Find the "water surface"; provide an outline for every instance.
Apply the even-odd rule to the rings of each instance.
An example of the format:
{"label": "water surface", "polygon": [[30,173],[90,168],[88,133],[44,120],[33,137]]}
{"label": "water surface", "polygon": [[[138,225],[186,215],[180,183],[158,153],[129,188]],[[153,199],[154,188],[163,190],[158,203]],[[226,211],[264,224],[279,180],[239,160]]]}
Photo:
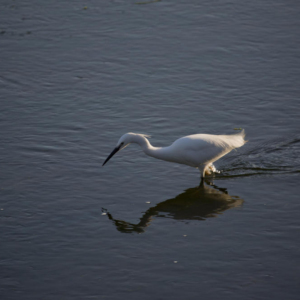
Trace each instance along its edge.
{"label": "water surface", "polygon": [[[298,5],[284,1],[253,1],[249,3],[234,1],[201,1],[177,2],[163,1],[140,5],[130,1],[53,2],[41,4],[36,1],[5,1],[0,6],[1,91],[0,130],[0,226],[0,296],[5,299],[200,299],[299,299],[299,187],[300,155],[299,117],[300,71]],[[221,173],[199,186],[199,171],[189,167],[156,160],[145,156],[136,144],[127,147],[102,168],[102,164],[123,133],[130,131],[152,135],[151,144],[165,147],[181,136],[197,133],[228,134],[236,132],[233,128],[244,128],[249,142],[242,148],[229,154],[215,164]]]}

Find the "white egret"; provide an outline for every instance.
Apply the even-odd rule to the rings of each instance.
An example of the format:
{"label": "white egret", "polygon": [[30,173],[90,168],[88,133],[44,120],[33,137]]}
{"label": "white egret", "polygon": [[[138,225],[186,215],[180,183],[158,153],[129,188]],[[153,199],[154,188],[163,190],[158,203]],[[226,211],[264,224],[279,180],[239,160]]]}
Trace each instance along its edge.
{"label": "white egret", "polygon": [[143,134],[129,133],[124,134],[119,140],[115,148],[107,158],[103,164],[103,167],[113,155],[124,148],[131,143],[136,143],[141,147],[145,154],[155,158],[171,162],[188,165],[199,169],[202,178],[204,178],[205,174],[209,174],[212,172],[216,172],[216,168],[214,167],[213,163],[234,149],[243,146],[246,142],[244,138],[245,136],[244,129],[240,132],[232,135],[222,135],[196,134],[187,136],[177,139],[174,143],[167,147],[153,147],[148,140],[149,136]]}

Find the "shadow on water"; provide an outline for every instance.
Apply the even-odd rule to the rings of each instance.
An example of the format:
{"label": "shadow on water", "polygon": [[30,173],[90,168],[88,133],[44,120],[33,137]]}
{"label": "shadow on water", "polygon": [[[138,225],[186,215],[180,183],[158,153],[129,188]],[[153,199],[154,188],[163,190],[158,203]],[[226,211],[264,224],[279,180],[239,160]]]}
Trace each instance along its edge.
{"label": "shadow on water", "polygon": [[171,218],[177,220],[206,220],[204,219],[215,217],[220,214],[229,209],[241,206],[243,202],[243,200],[237,196],[230,196],[225,188],[220,188],[213,184],[208,182],[201,182],[200,186],[195,188],[191,188],[171,199],[159,203],[155,206],[148,209],[140,219],[139,223],[135,224],[113,218],[112,214],[111,214],[104,209],[103,210],[116,227],[118,231],[125,233],[131,233],[135,232],[139,233],[143,233],[153,220],[153,217],[158,217]]}

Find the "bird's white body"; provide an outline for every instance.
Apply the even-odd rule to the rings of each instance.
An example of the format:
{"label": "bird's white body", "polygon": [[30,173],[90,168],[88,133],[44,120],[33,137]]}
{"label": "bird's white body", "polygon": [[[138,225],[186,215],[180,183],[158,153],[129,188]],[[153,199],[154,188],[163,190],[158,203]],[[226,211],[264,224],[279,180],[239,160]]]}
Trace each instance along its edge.
{"label": "bird's white body", "polygon": [[200,169],[201,177],[205,177],[205,172],[215,171],[213,164],[214,162],[234,149],[243,146],[246,142],[244,139],[245,133],[242,131],[237,134],[228,135],[195,134],[180,138],[168,147],[153,147],[148,140],[146,135],[133,133],[128,133],[123,135],[118,142],[117,147],[104,163],[105,164],[110,158],[113,155],[118,151],[124,148],[131,143],[136,143],[140,145],[145,154],[155,158],[171,162],[188,165]]}

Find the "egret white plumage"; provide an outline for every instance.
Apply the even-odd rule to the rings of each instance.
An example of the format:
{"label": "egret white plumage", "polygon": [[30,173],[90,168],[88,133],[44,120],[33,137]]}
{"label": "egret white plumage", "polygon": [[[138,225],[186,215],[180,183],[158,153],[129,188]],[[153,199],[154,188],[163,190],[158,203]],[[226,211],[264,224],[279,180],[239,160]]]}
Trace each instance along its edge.
{"label": "egret white plumage", "polygon": [[209,174],[216,171],[213,163],[234,149],[243,146],[246,142],[244,138],[245,136],[244,129],[241,132],[231,135],[196,134],[187,136],[177,139],[174,143],[167,147],[153,147],[148,140],[149,136],[143,134],[129,133],[124,134],[119,140],[115,148],[103,163],[103,167],[113,155],[124,148],[131,143],[137,143],[147,155],[155,158],[171,162],[188,165],[199,169],[202,179],[207,172]]}

